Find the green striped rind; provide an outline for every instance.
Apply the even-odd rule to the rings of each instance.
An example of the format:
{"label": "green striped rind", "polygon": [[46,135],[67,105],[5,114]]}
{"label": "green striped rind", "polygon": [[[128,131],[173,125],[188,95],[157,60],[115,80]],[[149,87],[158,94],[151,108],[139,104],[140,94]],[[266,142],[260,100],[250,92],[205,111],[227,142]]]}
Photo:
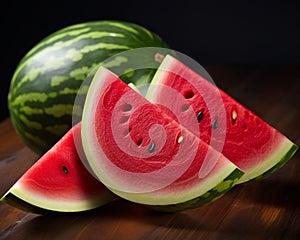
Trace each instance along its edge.
{"label": "green striped rind", "polygon": [[298,146],[294,144],[293,144],[289,150],[280,160],[279,162],[267,171],[265,172],[261,175],[251,180],[259,180],[267,177],[278,170],[286,164],[292,157],[296,152],[298,150]]}
{"label": "green striped rind", "polygon": [[33,205],[17,197],[13,194],[11,193],[7,193],[1,200],[1,201],[6,203],[21,210],[30,212],[44,215],[48,215],[53,214],[58,212],[55,211],[47,210]]}
{"label": "green striped rind", "polygon": [[208,204],[216,200],[221,197],[233,187],[241,177],[244,173],[238,169],[236,169],[228,176],[216,186],[209,191],[204,194],[200,196],[185,202],[176,204],[168,205],[143,205],[145,206],[156,211],[165,212],[174,212],[186,210],[200,207]]}
{"label": "green striped rind", "polygon": [[134,193],[122,192],[115,189],[109,189],[114,193],[119,196],[123,198],[154,210],[162,212],[172,212],[183,211],[189,209],[197,208],[208,204],[216,200],[221,197],[233,187],[237,184],[238,180],[245,174],[234,165],[228,162],[223,168],[218,170],[218,172],[205,179],[204,181],[193,188],[190,188],[187,183],[185,190],[181,191],[177,191],[176,187],[165,195],[164,191],[159,190],[155,192],[143,193]]}
{"label": "green striped rind", "polygon": [[49,198],[46,194],[40,193],[36,193],[28,189],[18,182],[16,182],[6,193],[0,200],[10,205],[23,210],[42,214],[54,212],[76,212],[89,210],[97,208],[106,204],[116,198],[108,191],[101,192],[101,188],[98,195],[93,197],[89,197],[82,195],[82,199],[62,199],[58,197],[56,198]]}
{"label": "green striped rind", "polygon": [[[20,62],[16,69],[12,79],[8,99],[8,106],[13,124],[23,140],[31,149],[40,154],[44,153],[47,150],[72,126],[72,107],[79,88],[83,81],[93,69],[106,59],[120,52],[141,47],[168,47],[166,43],[157,35],[138,25],[131,23],[116,21],[94,21],[70,26],[60,30],[50,35],[44,39],[29,51]],[[145,82],[149,82],[154,72],[149,71],[145,73]],[[131,81],[135,83],[135,74],[141,74],[138,72],[132,72],[130,77]],[[123,65],[122,58],[110,64]],[[86,95],[86,91],[81,93]],[[127,76],[126,80],[129,81]]]}
{"label": "green striped rind", "polygon": [[282,141],[275,147],[273,147],[273,152],[259,164],[257,164],[254,168],[247,170],[243,176],[239,179],[238,184],[243,183],[249,181],[256,180],[264,178],[268,176],[279,169],[294,155],[298,148],[295,144],[285,137],[281,135]]}
{"label": "green striped rind", "polygon": [[[53,210],[40,207],[37,206],[29,203],[30,202],[25,201],[17,196],[10,192],[9,192],[2,198],[0,200],[1,201],[6,203],[21,210],[38,214],[47,215],[55,214],[59,212],[57,210]],[[88,211],[102,206],[109,202],[107,201],[103,201],[102,203],[94,204],[84,209],[80,209],[79,211]],[[63,212],[75,212],[74,210],[72,211],[66,208],[67,209],[63,209]],[[62,212],[62,208],[60,211]],[[59,203],[56,204],[59,205]]]}

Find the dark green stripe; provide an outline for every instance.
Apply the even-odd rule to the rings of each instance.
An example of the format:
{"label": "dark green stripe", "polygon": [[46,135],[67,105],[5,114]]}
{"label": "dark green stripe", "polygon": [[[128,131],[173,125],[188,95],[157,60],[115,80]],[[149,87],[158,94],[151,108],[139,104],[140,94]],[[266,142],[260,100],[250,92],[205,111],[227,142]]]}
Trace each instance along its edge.
{"label": "dark green stripe", "polygon": [[[131,41],[135,41],[142,38],[146,40],[145,45],[147,42],[151,44],[156,41],[159,42],[163,42],[157,35],[152,33],[148,30],[138,25],[132,23],[116,21],[96,21],[94,22],[89,22],[81,24],[76,24],[62,29],[57,31],[50,35],[45,38],[30,51],[28,53],[25,58],[28,58],[37,52],[46,47],[55,43],[55,41],[59,42],[60,41],[64,41],[67,39],[74,39],[75,36],[78,36],[87,32],[113,32],[117,34],[123,34],[128,37],[132,37]],[[144,34],[145,36],[140,37]],[[134,38],[131,36],[135,36]]]}
{"label": "dark green stripe", "polygon": [[253,179],[250,179],[250,181],[255,180],[259,180],[268,177],[268,176],[276,171],[285,165],[292,157],[296,152],[298,148],[298,146],[294,144],[293,144],[289,150],[280,160],[280,161],[267,171],[265,172],[261,175]]}
{"label": "dark green stripe", "polygon": [[[21,62],[21,63],[16,70],[12,80],[12,82],[16,81],[17,76],[19,79],[16,88],[19,88],[24,82],[37,80],[38,76],[52,69],[57,69],[57,70],[65,68],[69,65],[69,62],[73,62],[84,61],[84,58],[88,58],[86,54],[101,50],[109,51],[116,50],[128,50],[131,48],[124,44],[118,44],[111,42],[105,42],[101,41],[94,44],[93,43],[86,45],[82,48],[78,49],[73,45],[68,46],[64,45],[57,46],[46,49],[33,57]],[[26,75],[22,75],[21,73],[24,69],[25,67]],[[47,59],[43,64],[40,59]],[[74,42],[74,44],[80,45],[80,42]],[[61,54],[60,51],[63,51],[64,54]],[[69,49],[62,49],[67,48]]]}
{"label": "dark green stripe", "polygon": [[185,202],[183,203],[167,205],[143,205],[151,209],[162,212],[174,212],[181,211],[189,209],[197,208],[208,204],[214,201],[222,196],[227,192],[234,186],[244,173],[238,169],[236,169],[215,187],[203,195]]}
{"label": "dark green stripe", "polygon": [[31,212],[39,214],[47,215],[56,213],[55,211],[49,210],[44,209],[33,205],[29,203],[24,201],[13,194],[11,193],[7,193],[4,198],[1,199],[1,201],[6,203],[12,206],[22,210]]}

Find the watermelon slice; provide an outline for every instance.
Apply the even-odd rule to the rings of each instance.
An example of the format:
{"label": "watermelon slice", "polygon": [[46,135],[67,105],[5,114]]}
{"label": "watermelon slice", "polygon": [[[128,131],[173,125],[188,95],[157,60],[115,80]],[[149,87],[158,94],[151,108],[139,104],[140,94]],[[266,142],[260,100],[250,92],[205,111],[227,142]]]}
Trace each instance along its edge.
{"label": "watermelon slice", "polygon": [[82,211],[96,208],[105,204],[110,201],[115,197],[106,187],[93,177],[89,173],[82,164],[75,147],[74,138],[81,139],[81,124],[79,123],[66,133],[61,140],[40,158],[9,190],[0,200],[16,207],[28,211],[45,214],[53,211],[66,212],[71,212]]}
{"label": "watermelon slice", "polygon": [[[163,211],[177,211],[202,206],[220,197],[232,187],[243,174],[234,164],[165,114],[156,106],[150,103],[142,96],[120,80],[118,76],[103,67],[100,67],[93,80],[89,89],[83,110],[82,125],[82,142],[89,168],[100,181],[113,192],[123,198],[138,203]],[[205,159],[208,159],[207,164],[211,161],[216,162],[211,170],[204,176],[199,176],[199,171]]]}
{"label": "watermelon slice", "polygon": [[[239,181],[240,183],[266,176],[283,166],[292,156],[297,151],[297,146],[282,134],[224,92],[198,74],[180,61],[169,55],[164,58],[148,90],[146,98],[161,107],[168,114],[178,121],[191,132],[220,152],[237,166],[245,173]],[[176,101],[171,101],[178,95],[185,98],[187,102],[183,103]],[[194,117],[189,117],[192,111]],[[197,124],[193,124],[196,118]]]}

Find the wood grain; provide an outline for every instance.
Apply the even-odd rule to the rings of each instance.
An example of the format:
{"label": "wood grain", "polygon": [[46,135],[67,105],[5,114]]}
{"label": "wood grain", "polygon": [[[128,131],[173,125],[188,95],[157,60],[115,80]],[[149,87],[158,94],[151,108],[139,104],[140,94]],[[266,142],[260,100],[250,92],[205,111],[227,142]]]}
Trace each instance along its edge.
{"label": "wood grain", "polygon": [[[0,239],[129,239],[252,239],[300,239],[300,156],[299,152],[281,169],[266,179],[237,186],[218,200],[204,207],[177,213],[164,214],[151,211],[142,207],[122,200],[118,200],[96,210],[86,212],[45,216],[28,213],[0,203]],[[218,86],[256,113],[266,121],[286,135],[299,146],[300,142],[299,122],[300,118],[300,72],[298,66],[240,66],[206,66],[207,70]],[[0,195],[4,194],[15,181],[39,158],[23,144],[15,132],[9,118],[0,124]]]}

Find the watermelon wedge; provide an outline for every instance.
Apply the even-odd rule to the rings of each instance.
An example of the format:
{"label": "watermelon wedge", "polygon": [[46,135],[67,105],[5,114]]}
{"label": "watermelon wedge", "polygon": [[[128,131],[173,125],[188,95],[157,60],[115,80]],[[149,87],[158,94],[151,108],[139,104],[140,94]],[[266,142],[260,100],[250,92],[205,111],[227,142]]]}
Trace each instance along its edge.
{"label": "watermelon wedge", "polygon": [[89,173],[82,164],[74,144],[74,138],[81,139],[81,124],[79,123],[66,133],[60,141],[49,150],[15,183],[0,200],[23,210],[44,214],[52,212],[74,212],[87,210],[99,207],[109,202],[115,197],[106,187],[93,177]]}
{"label": "watermelon wedge", "polygon": [[[158,107],[148,101],[142,96],[120,80],[119,77],[104,67],[100,67],[93,80],[89,89],[83,110],[82,125],[82,142],[89,168],[98,179],[108,188],[117,195],[130,201],[149,206],[161,211],[177,211],[201,206],[218,198],[234,186],[237,181],[244,173],[226,158],[161,111]],[[199,171],[205,159],[215,162],[214,167],[204,176],[199,176]]]}
{"label": "watermelon wedge", "polygon": [[[258,179],[268,175],[283,166],[293,155],[297,151],[297,146],[286,137],[278,131],[217,87],[194,71],[186,65],[172,56],[168,55],[164,59],[156,73],[150,86],[147,93],[146,98],[153,103],[159,106],[168,114],[178,121],[191,132],[220,152],[245,173],[239,180],[239,184],[253,179]],[[186,102],[184,103],[172,100],[179,96],[185,98]],[[196,119],[197,124],[193,123]],[[193,117],[190,117],[192,112]]]}

